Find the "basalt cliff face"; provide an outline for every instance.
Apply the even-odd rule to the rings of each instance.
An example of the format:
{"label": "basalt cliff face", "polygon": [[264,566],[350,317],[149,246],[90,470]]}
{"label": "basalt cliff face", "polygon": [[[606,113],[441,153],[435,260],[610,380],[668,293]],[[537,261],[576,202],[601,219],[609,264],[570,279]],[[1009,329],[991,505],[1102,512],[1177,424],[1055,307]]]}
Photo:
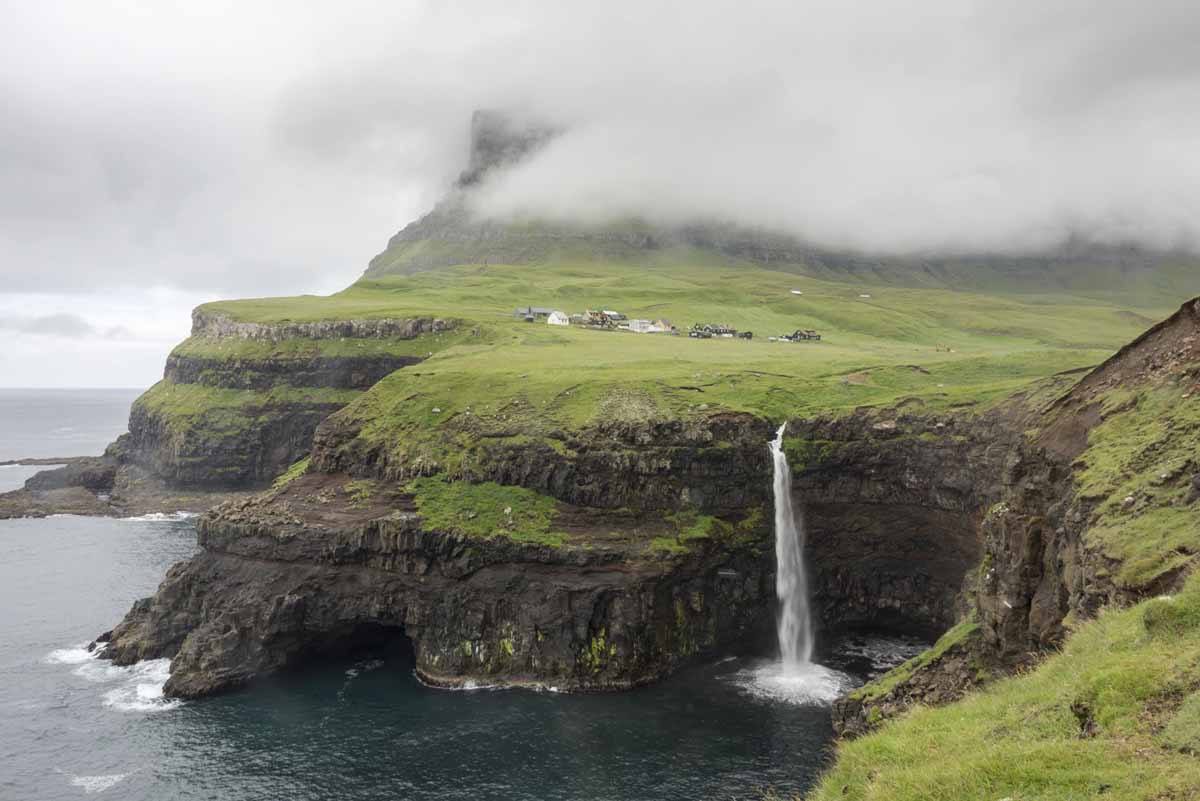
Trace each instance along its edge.
{"label": "basalt cliff face", "polygon": [[[614,436],[581,459],[590,472],[582,485],[578,465],[536,465],[538,459],[511,463],[504,477],[557,491],[553,522],[561,539],[553,544],[521,542],[502,531],[483,538],[439,531],[422,518],[413,496],[395,481],[362,476],[387,475],[387,467],[359,464],[356,477],[342,472],[311,472],[255,499],[220,506],[200,521],[201,555],[173,569],[154,597],[140,602],[112,633],[106,655],[122,663],[166,655],[174,659],[166,692],[190,697],[225,689],[347,643],[405,638],[414,645],[419,673],[428,683],[536,685],[566,689],[616,689],[655,680],[700,653],[759,647],[770,633],[771,559],[762,511],[767,503],[766,447],[755,437],[753,451],[740,448],[761,424],[748,416],[666,434],[652,447],[653,428],[620,434],[641,441],[645,450]],[[664,529],[663,514],[631,511],[629,503],[663,500],[675,505],[686,488],[709,498],[703,508],[726,515],[729,524],[691,548],[666,553],[647,546]],[[731,457],[718,463],[705,452],[718,436]],[[334,466],[318,444],[312,463]],[[316,440],[328,447],[333,434],[324,431]]]}
{"label": "basalt cliff face", "polygon": [[[200,308],[193,315],[192,337],[169,356],[163,380],[132,405],[129,431],[109,450],[120,462],[141,465],[170,486],[220,489],[262,486],[308,452],[316,425],[387,374],[422,361],[424,355],[391,353],[385,345],[452,331],[455,323],[433,318],[347,320],[268,324],[236,321]],[[361,353],[325,354],[323,343],[362,342]]]}
{"label": "basalt cliff face", "polygon": [[[415,649],[419,672],[431,683],[535,684],[563,688],[621,688],[658,678],[699,654],[769,648],[774,602],[768,422],[746,415],[717,415],[704,425],[601,426],[576,433],[573,454],[494,449],[467,470],[471,481],[509,483],[550,494],[564,540],[553,545],[516,543],[502,530],[482,539],[441,532],[427,524],[403,482],[414,474],[364,453],[362,462],[349,461],[337,417],[320,426],[309,473],[266,495],[220,507],[201,519],[201,555],[173,569],[154,597],[138,603],[112,635],[106,654],[122,663],[164,655],[174,659],[168,693],[189,696],[218,691],[364,638],[408,638]],[[795,471],[796,492],[805,502],[816,608],[826,631],[852,625],[939,633],[964,616],[972,603],[972,577],[987,544],[981,525],[985,509],[1021,482],[1003,467],[1020,461],[1018,440],[1001,421],[863,414],[838,419],[793,421],[789,450],[811,454]],[[665,551],[647,547],[665,532],[667,518],[689,510],[715,517],[719,527],[708,536]]]}

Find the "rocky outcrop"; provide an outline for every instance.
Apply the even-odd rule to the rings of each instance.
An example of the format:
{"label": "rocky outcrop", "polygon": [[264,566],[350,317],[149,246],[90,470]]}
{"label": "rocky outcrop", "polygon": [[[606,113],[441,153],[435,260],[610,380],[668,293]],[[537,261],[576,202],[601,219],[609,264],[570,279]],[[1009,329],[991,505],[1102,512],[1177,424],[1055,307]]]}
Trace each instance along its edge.
{"label": "rocky outcrop", "polygon": [[315,652],[362,642],[411,641],[421,677],[432,684],[493,683],[548,686],[564,689],[618,689],[652,681],[699,654],[739,647],[769,631],[769,618],[761,615],[770,595],[770,558],[755,549],[712,546],[680,560],[647,557],[628,543],[594,547],[524,545],[501,537],[477,540],[424,529],[401,495],[385,494],[353,509],[319,501],[337,494],[347,477],[309,474],[272,496],[220,507],[200,522],[201,555],[172,569],[154,597],[139,602],[110,636],[105,655],[121,664],[164,656],[173,658],[167,694],[190,697],[227,689],[300,661]]}
{"label": "rocky outcrop", "polygon": [[230,411],[215,407],[204,416],[187,420],[184,424],[144,403],[135,402],[131,409],[129,431],[109,447],[108,453],[124,464],[138,465],[173,488],[203,488],[211,490],[247,489],[261,487],[309,452],[313,432],[321,421],[344,406],[344,402],[273,402],[256,405],[247,404]]}
{"label": "rocky outcrop", "polygon": [[[609,422],[566,434],[561,449],[490,441],[464,459],[459,479],[519,485],[554,497],[574,533],[562,547],[520,545],[500,535],[480,541],[426,528],[402,487],[421,471],[379,452],[358,450],[346,420],[334,417],[320,428],[311,461],[313,472],[280,491],[212,513],[201,522],[203,554],[171,574],[154,598],[138,604],[113,635],[108,654],[120,661],[173,655],[172,693],[197,695],[235,685],[305,658],[312,649],[334,648],[367,635],[411,639],[422,675],[431,682],[541,683],[566,688],[620,688],[657,678],[696,654],[743,648],[770,634],[774,611],[770,517],[770,424],[751,415],[715,414],[701,421]],[[896,627],[936,633],[952,625],[963,608],[963,582],[979,562],[981,508],[1004,489],[989,478],[1008,450],[997,423],[914,416],[891,418],[862,414],[834,420],[794,421],[789,447],[796,462],[796,492],[807,500],[816,607],[827,630],[845,626]],[[741,536],[708,540],[671,557],[648,550],[644,526],[685,509],[734,521]],[[355,480],[384,490],[357,507],[340,488]]]}
{"label": "rocky outcrop", "polygon": [[225,501],[247,496],[248,492],[179,489],[172,487],[136,464],[121,464],[112,455],[100,458],[76,458],[71,463],[83,463],[81,469],[44,471],[29,479],[22,489],[0,494],[0,519],[28,517],[42,517],[59,514],[117,517],[139,516],[153,513],[170,514],[181,512],[199,513]]}
{"label": "rocky outcrop", "polygon": [[230,338],[260,340],[311,339],[376,339],[380,338],[413,339],[424,334],[438,333],[451,330],[456,326],[456,322],[432,317],[400,318],[338,319],[307,322],[285,322],[263,323],[234,320],[227,315],[199,306],[192,313],[192,336],[212,338]]}
{"label": "rocky outcrop", "polygon": [[163,379],[179,384],[196,384],[226,388],[265,391],[277,386],[354,389],[365,390],[393,371],[422,362],[425,357],[381,354],[349,357],[302,356],[298,357],[281,356],[254,359],[238,358],[200,357],[173,353],[168,356]]}
{"label": "rocky outcrop", "polygon": [[[263,323],[240,321],[202,306],[193,311],[192,338],[168,357],[163,381],[133,403],[128,430],[110,450],[122,464],[137,464],[175,488],[239,489],[261,487],[309,452],[316,425],[348,403],[354,392],[364,391],[390,373],[423,361],[426,355],[394,354],[385,346],[353,355],[320,355],[320,343],[335,340],[405,341],[454,330],[456,322],[430,317]],[[312,343],[302,348],[269,348],[266,356],[242,356],[237,348],[222,349],[222,343],[248,340],[266,343]],[[200,387],[242,391],[244,395],[212,393],[181,405],[170,400],[170,388]]]}
{"label": "rocky outcrop", "polygon": [[557,128],[545,122],[514,113],[493,109],[480,109],[473,112],[470,123],[470,143],[467,169],[460,175],[457,184],[460,188],[479,184],[492,171],[517,163],[542,147],[560,132]]}
{"label": "rocky outcrop", "polygon": [[937,705],[954,702],[1002,671],[1004,667],[979,646],[977,625],[967,619],[945,634],[934,647],[902,666],[879,682],[849,693],[836,700],[832,708],[832,720],[835,731],[842,737],[858,737],[868,732],[879,722],[898,715],[917,704]]}
{"label": "rocky outcrop", "polygon": [[826,624],[868,626],[936,635],[950,627],[968,611],[963,581],[980,561],[984,545],[978,525],[986,509],[1006,492],[1002,465],[1023,447],[1019,437],[998,417],[859,412],[840,418],[790,422],[787,446],[797,492],[804,502],[810,564],[814,567],[814,600]]}
{"label": "rocky outcrop", "polygon": [[114,484],[118,466],[115,460],[107,457],[77,459],[56,469],[41,471],[25,481],[25,489],[37,492],[42,492],[72,487],[81,487],[94,493],[107,493],[111,491]]}
{"label": "rocky outcrop", "polygon": [[[490,481],[533,489],[572,505],[595,508],[675,511],[688,508],[718,515],[769,503],[771,463],[764,443],[771,439],[770,423],[748,414],[715,414],[701,420],[604,421],[568,432],[552,431],[542,442],[528,437],[502,436],[483,428],[477,416],[465,416],[450,423],[450,435],[465,434],[474,441],[459,457],[455,477],[474,482]],[[398,454],[385,442],[368,444],[356,438],[362,420],[339,416],[321,427],[314,438],[313,463],[316,469],[329,473],[343,472],[395,482],[442,471],[444,466],[424,458]]]}

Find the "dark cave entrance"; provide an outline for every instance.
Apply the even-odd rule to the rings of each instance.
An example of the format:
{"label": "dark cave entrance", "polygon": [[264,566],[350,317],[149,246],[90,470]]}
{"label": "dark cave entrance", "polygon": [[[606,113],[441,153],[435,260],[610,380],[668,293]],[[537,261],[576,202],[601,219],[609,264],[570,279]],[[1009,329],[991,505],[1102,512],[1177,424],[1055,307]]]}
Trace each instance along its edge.
{"label": "dark cave entrance", "polygon": [[319,666],[346,665],[380,659],[396,669],[411,670],[416,664],[415,645],[402,626],[376,623],[343,624],[327,631],[314,633],[293,652],[287,663],[288,670],[297,671]]}
{"label": "dark cave entrance", "polygon": [[812,610],[822,633],[829,635],[860,630],[914,637],[931,642],[955,624],[964,612],[964,592],[983,555],[976,516],[968,512],[902,504],[809,502],[805,506],[807,560],[809,565]]}

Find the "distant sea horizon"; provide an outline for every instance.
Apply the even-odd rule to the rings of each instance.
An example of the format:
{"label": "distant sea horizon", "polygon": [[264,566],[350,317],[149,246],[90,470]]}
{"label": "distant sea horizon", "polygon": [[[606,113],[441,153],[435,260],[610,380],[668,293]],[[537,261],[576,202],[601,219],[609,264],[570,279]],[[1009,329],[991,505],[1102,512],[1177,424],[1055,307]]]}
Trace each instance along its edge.
{"label": "distant sea horizon", "polygon": [[[130,405],[145,389],[139,388],[0,388],[0,462],[13,460],[100,456],[108,445],[127,430]],[[0,492],[20,488],[26,479],[45,467],[17,465],[0,466]]]}

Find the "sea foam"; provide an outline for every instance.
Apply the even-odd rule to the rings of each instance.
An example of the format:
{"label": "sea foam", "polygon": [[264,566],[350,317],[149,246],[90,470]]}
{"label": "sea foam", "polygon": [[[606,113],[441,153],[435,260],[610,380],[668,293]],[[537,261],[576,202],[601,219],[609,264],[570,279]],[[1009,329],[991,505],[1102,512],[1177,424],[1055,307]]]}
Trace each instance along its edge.
{"label": "sea foam", "polygon": [[71,776],[71,785],[82,788],[86,794],[100,793],[111,788],[127,777],[129,773],[123,774],[116,774],[89,776]]}
{"label": "sea foam", "polygon": [[73,674],[93,683],[111,683],[117,685],[104,694],[104,705],[122,711],[153,712],[173,709],[181,705],[181,700],[164,698],[163,689],[169,676],[170,660],[166,658],[142,661],[130,666],[119,666],[100,658],[104,645],[88,651],[86,645],[54,650],[46,658],[46,662],[55,664],[76,665]]}
{"label": "sea foam", "polygon": [[124,521],[157,522],[182,521],[198,516],[198,513],[185,511],[178,511],[169,513],[159,512],[153,512],[141,515],[119,518]]}

